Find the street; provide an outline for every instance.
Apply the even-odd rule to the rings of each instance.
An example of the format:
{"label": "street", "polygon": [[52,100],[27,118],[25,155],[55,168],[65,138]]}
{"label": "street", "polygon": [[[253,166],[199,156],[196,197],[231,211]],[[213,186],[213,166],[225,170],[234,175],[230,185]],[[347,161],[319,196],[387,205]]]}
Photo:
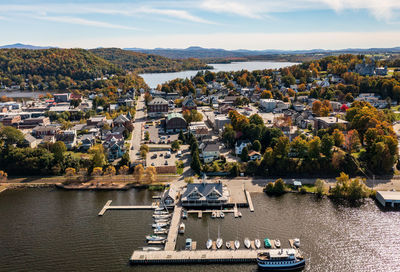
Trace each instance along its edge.
{"label": "street", "polygon": [[[137,160],[141,159],[140,155],[136,155],[139,151],[141,142],[142,134],[142,129],[144,125],[146,119],[145,116],[145,110],[144,95],[140,95],[138,98],[134,123],[134,129],[132,133],[132,138],[131,138],[129,154],[131,162],[137,161]],[[133,149],[132,151],[132,147],[133,145]]]}

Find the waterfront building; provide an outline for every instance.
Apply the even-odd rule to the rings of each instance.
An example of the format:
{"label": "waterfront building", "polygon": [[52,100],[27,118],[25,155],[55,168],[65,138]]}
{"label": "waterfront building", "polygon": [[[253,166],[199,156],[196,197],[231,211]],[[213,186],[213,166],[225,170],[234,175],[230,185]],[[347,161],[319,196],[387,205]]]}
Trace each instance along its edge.
{"label": "waterfront building", "polygon": [[185,207],[200,207],[204,208],[211,207],[220,207],[228,202],[227,192],[225,188],[223,187],[222,183],[207,183],[203,182],[199,183],[188,184],[181,198],[182,206]]}

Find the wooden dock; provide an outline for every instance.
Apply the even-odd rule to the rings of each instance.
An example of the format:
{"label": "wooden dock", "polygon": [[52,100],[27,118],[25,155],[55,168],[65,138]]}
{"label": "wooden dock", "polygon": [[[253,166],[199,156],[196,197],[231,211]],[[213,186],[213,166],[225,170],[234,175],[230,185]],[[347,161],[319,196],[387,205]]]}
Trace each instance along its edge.
{"label": "wooden dock", "polygon": [[192,241],[192,246],[191,250],[196,250],[197,246],[197,241]]}
{"label": "wooden dock", "polygon": [[254,208],[250,193],[246,190],[245,191],[246,198],[249,206],[250,211],[253,212],[254,212]]}
{"label": "wooden dock", "polygon": [[112,200],[108,200],[104,206],[98,214],[98,216],[102,216],[108,210],[151,210],[157,208],[157,206],[155,205],[143,205],[125,206],[111,206]]}
{"label": "wooden dock", "polygon": [[259,253],[268,252],[268,250],[251,250],[247,249],[231,250],[227,250],[203,250],[167,251],[169,250],[161,251],[134,251],[130,259],[130,264],[169,264],[167,263],[176,264],[199,263],[249,263],[256,262],[257,254]]}
{"label": "wooden dock", "polygon": [[167,241],[165,247],[165,251],[171,251],[175,250],[176,242],[178,234],[179,227],[179,223],[181,218],[182,211],[182,207],[180,206],[175,206],[175,207],[170,225],[169,233],[168,234]]}
{"label": "wooden dock", "polygon": [[238,212],[237,204],[235,202],[234,208],[233,212],[234,210],[234,217],[237,218],[239,217]]}

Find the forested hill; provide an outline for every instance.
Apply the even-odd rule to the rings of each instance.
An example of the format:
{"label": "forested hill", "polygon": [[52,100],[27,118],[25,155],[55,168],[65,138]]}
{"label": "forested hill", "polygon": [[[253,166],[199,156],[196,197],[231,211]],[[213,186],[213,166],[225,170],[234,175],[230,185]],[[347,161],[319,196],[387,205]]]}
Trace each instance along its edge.
{"label": "forested hill", "polygon": [[124,89],[135,88],[148,88],[142,78],[132,73],[128,74],[125,70],[87,50],[81,49],[44,49],[38,50],[16,49],[0,49],[0,87],[4,88],[8,88],[16,86],[22,90],[34,91],[35,90],[57,91],[74,90],[92,90],[115,86],[116,88],[120,88],[120,82],[125,82]]}
{"label": "forested hill", "polygon": [[156,55],[148,54],[115,48],[103,48],[99,49],[93,49],[89,51],[121,67],[126,70],[138,72],[173,72],[185,70],[192,70],[205,69],[209,68],[205,62],[194,58],[182,59],[176,60]]}
{"label": "forested hill", "polygon": [[107,74],[112,74],[125,73],[122,69],[86,50],[82,49],[50,49],[38,50],[16,49],[0,49],[0,74],[2,77],[7,76],[13,77],[21,75],[25,77],[37,75],[42,77],[49,76],[65,76],[75,80],[81,80],[92,79]]}

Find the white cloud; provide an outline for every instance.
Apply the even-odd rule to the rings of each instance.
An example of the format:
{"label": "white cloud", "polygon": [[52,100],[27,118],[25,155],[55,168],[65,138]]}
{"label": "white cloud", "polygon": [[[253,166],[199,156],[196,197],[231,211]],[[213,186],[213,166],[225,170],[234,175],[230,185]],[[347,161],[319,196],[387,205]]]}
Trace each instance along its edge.
{"label": "white cloud", "polygon": [[254,6],[250,4],[250,5],[247,4],[242,1],[240,2],[229,1],[225,0],[204,0],[200,5],[201,8],[214,12],[223,13],[228,13],[237,15],[245,17],[252,18],[260,19],[261,17],[260,10],[259,10]]}
{"label": "white cloud", "polygon": [[200,23],[214,24],[215,23],[201,18],[197,16],[195,16],[184,10],[166,9],[158,9],[143,7],[144,8],[140,8],[136,11],[133,13],[144,13],[156,15],[163,15],[174,18],[179,19]]}
{"label": "white cloud", "polygon": [[137,30],[137,28],[115,24],[113,24],[105,22],[90,20],[75,17],[63,16],[42,16],[38,17],[33,17],[36,19],[55,22],[80,25],[87,26],[95,27],[108,28],[116,29],[133,30]]}
{"label": "white cloud", "polygon": [[189,46],[200,46],[208,48],[241,49],[263,50],[268,49],[296,50],[309,49],[334,49],[357,48],[388,47],[394,47],[400,45],[400,31],[398,32],[322,32],[314,33],[310,32],[300,33],[226,33],[205,34],[175,35],[140,35],[108,38],[94,39],[66,40],[63,44],[60,40],[59,46],[70,47],[78,47],[93,48],[101,46],[106,47],[118,47],[122,48],[129,47],[154,48],[156,47],[169,48],[185,48]]}

